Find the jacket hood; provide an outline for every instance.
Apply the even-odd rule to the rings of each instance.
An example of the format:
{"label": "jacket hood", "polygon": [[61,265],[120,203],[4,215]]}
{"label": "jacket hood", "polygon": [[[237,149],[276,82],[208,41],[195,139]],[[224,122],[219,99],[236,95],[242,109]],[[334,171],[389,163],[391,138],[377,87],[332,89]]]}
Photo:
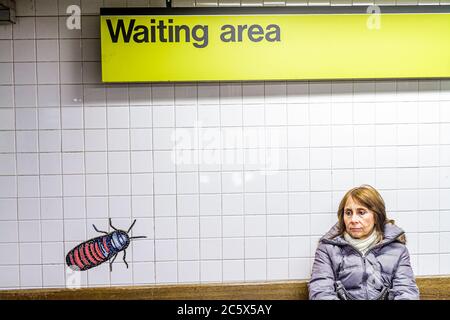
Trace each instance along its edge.
{"label": "jacket hood", "polygon": [[[397,240],[405,245],[406,241],[404,234],[404,230],[390,222],[385,224],[383,239],[381,243],[389,243]],[[331,242],[337,244],[348,244],[346,240],[341,236],[337,236],[339,232],[338,222],[320,239],[320,242],[324,241],[327,242]]]}

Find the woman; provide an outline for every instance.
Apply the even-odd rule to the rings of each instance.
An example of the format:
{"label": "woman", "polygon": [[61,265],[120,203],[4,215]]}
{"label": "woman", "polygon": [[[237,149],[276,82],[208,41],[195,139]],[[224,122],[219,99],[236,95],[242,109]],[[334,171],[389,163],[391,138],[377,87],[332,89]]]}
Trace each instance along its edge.
{"label": "woman", "polygon": [[414,300],[419,299],[419,292],[410,263],[409,253],[405,245],[406,241],[403,230],[393,224],[395,222],[386,218],[385,204],[379,193],[372,187],[367,185],[350,189],[342,199],[338,211],[338,223],[326,234],[320,239],[313,266],[311,279],[308,285],[310,299],[357,300]]}

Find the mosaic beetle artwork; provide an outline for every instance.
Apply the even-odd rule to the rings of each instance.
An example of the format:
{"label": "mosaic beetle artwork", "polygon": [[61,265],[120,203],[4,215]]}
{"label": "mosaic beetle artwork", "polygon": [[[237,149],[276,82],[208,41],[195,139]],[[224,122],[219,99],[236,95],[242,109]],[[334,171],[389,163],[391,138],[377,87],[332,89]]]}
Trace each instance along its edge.
{"label": "mosaic beetle artwork", "polygon": [[84,271],[97,266],[109,260],[110,271],[112,271],[112,265],[116,258],[119,252],[124,251],[123,260],[128,269],[128,264],[126,260],[126,250],[132,239],[147,238],[143,236],[130,237],[129,234],[136,221],[135,219],[127,231],[119,230],[114,227],[110,217],[109,224],[114,231],[109,233],[104,231],[98,230],[94,224],[93,227],[97,232],[105,234],[104,235],[88,240],[78,245],[69,252],[66,257],[66,264],[72,269],[78,271]]}

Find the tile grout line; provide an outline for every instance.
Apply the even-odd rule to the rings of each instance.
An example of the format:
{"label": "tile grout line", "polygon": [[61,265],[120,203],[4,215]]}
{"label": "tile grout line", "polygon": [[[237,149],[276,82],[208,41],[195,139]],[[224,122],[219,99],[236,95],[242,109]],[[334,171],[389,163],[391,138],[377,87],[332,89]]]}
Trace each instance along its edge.
{"label": "tile grout line", "polygon": [[197,283],[201,283],[202,275],[202,260],[201,247],[202,249],[201,240],[202,238],[200,233],[201,229],[201,218],[200,220],[201,212],[201,204],[200,181],[200,137],[199,132],[201,125],[199,117],[199,102],[198,104],[199,96],[199,84],[197,81],[196,86],[196,96],[197,98],[195,106],[196,114],[197,139],[196,144],[196,152],[192,153],[198,155],[194,158],[197,162],[196,170],[197,169],[196,175],[197,191],[197,196],[196,196],[198,208],[198,221],[197,225],[198,229],[198,272],[197,274],[198,278]]}
{"label": "tile grout line", "polygon": [[[417,122],[417,126],[418,138],[417,145],[419,145],[420,135],[420,106],[418,105],[416,112],[417,119],[416,124]],[[417,250],[414,250],[416,254],[418,253],[419,249],[419,243],[420,239],[419,226],[420,218],[419,220],[419,215],[418,213],[416,217],[417,229],[415,230],[417,233]],[[416,273],[420,275],[419,255],[416,255],[417,259],[416,260],[416,264],[417,268]],[[419,101],[420,91],[420,83],[421,82],[417,81],[417,95],[416,100]],[[417,185],[417,198],[419,199],[418,194],[419,196],[419,185]],[[417,174],[418,176],[418,183],[419,181],[419,170]],[[420,155],[418,155],[418,162],[420,158]]]}
{"label": "tile grout line", "polygon": [[151,140],[151,149],[152,169],[151,167],[152,175],[152,207],[153,233],[153,281],[156,285],[157,274],[157,270],[156,265],[157,267],[156,252],[156,211],[155,198],[156,200],[155,193],[155,178],[154,149],[154,88],[153,84],[150,84],[150,93],[151,115],[151,119],[152,123],[151,130],[152,135]]}
{"label": "tile grout line", "polygon": [[[86,135],[85,114],[86,116],[85,109],[86,108],[85,101],[85,85],[83,84],[81,87],[81,103],[80,107],[82,108],[82,119],[83,141],[83,167],[84,189],[84,206],[85,232],[86,238],[91,238],[88,235],[88,207],[87,203],[88,197],[87,187],[86,160]],[[82,35],[80,33],[80,37],[79,41],[81,60],[83,60],[84,52],[84,48],[82,39]],[[84,84],[84,76],[85,76],[84,69],[84,60],[81,64],[81,80]],[[85,277],[86,281],[86,286],[89,287],[89,276],[90,274],[88,270]],[[81,13],[82,11],[82,3],[80,2]],[[83,286],[81,278],[80,286]],[[82,18],[82,16],[79,17]]]}
{"label": "tile grout line", "polygon": [[[442,253],[441,242],[442,233],[441,230],[441,211],[442,203],[440,192],[441,194],[441,175],[439,174],[438,187],[439,191],[438,198],[438,227],[439,225],[438,234],[438,253],[439,251],[438,260],[438,274],[442,275],[445,274],[441,268],[442,267],[441,262]],[[441,120],[442,118],[442,106],[441,102],[442,90],[442,80],[439,80],[439,108],[438,119]],[[441,164],[441,146],[438,149],[438,158],[439,170],[440,172],[442,167]],[[438,131],[438,135],[439,143],[441,140],[441,124],[439,124]],[[419,160],[419,154],[418,156],[418,162]]]}
{"label": "tile grout line", "polygon": [[[61,42],[59,38],[61,31],[59,20],[59,16],[58,14],[57,23],[57,29],[56,31],[57,35],[56,44],[57,42],[58,62],[58,76],[59,110],[59,132],[60,154],[60,158],[61,180],[60,178],[61,186],[61,206],[62,214],[63,236],[63,242],[64,254],[67,250],[66,233],[65,222],[66,224],[64,204],[65,203],[64,194],[64,177],[63,144],[63,137],[62,114],[63,109],[62,106],[62,95],[61,72]],[[67,272],[64,272],[64,286],[67,286]],[[56,6],[59,13],[59,1]],[[45,288],[45,284],[43,283],[43,284]]]}
{"label": "tile grout line", "polygon": [[[223,136],[222,113],[223,103],[222,96],[223,86],[228,84],[221,82],[220,81],[218,86],[219,92],[218,91],[219,108],[219,142],[220,170],[218,171],[220,179],[220,192],[221,210],[220,214],[221,232],[220,238],[221,246],[221,261],[220,266],[221,270],[221,277],[220,282],[223,283],[223,260],[224,252],[223,229],[223,214],[224,216],[223,204],[224,200],[223,195],[223,175],[222,171],[223,165]],[[209,278],[208,281],[212,281]]]}
{"label": "tile grout line", "polygon": [[[110,176],[109,154],[110,150],[109,141],[109,135],[110,131],[109,124],[109,110],[108,112],[109,106],[108,95],[109,91],[113,89],[113,86],[108,84],[104,86],[105,102],[105,120],[106,124],[105,126],[106,150],[106,167],[107,189],[107,215],[106,228],[108,233],[113,232],[110,229],[109,222],[111,218],[110,207],[111,209],[110,180]],[[105,268],[108,276],[108,283],[111,288],[111,273],[108,265],[108,268]]]}
{"label": "tile grout line", "polygon": [[245,265],[246,257],[246,233],[245,229],[246,207],[245,194],[246,196],[245,165],[245,154],[243,148],[245,144],[244,121],[244,82],[240,82],[241,100],[240,102],[241,106],[241,130],[242,144],[240,147],[239,153],[242,157],[242,168],[240,180],[242,184],[242,201],[243,209],[241,217],[241,222],[243,230],[243,248],[242,267],[243,273],[241,281],[247,282],[246,271],[246,263]]}
{"label": "tile grout line", "polygon": [[[127,88],[128,114],[128,140],[129,148],[128,152],[129,160],[129,173],[128,175],[130,183],[130,190],[129,188],[130,196],[129,194],[130,204],[129,208],[130,210],[130,218],[131,216],[130,227],[134,221],[133,212],[133,177],[134,175],[132,169],[132,158],[131,135],[132,127],[131,114],[131,110],[130,85],[128,82],[126,88]],[[132,258],[130,262],[131,272],[131,283],[135,286],[135,277],[134,268],[135,264],[134,245],[131,241],[129,246],[131,253]],[[132,229],[128,235],[130,237],[133,232]],[[125,255],[125,250],[124,253]]]}
{"label": "tile grout line", "polygon": [[19,215],[19,184],[17,175],[18,171],[18,166],[17,151],[18,147],[17,142],[17,133],[16,128],[17,128],[16,99],[15,73],[15,61],[14,54],[15,56],[14,43],[14,30],[12,25],[11,28],[11,38],[12,70],[12,74],[13,98],[13,102],[14,112],[13,110],[14,118],[14,147],[15,169],[15,181],[16,185],[15,187],[16,209],[17,244],[18,256],[18,270],[17,268],[18,275],[18,279],[17,287],[22,289],[21,280],[22,277],[20,268],[21,262],[20,264],[21,259],[20,241]]}
{"label": "tile grout line", "polygon": [[[308,134],[308,170],[307,168],[308,174],[308,196],[309,204],[308,202],[310,212],[308,216],[309,224],[308,229],[309,227],[310,249],[310,254],[311,252],[311,236],[312,222],[311,209],[312,205],[311,194],[311,108],[310,99],[311,91],[310,93],[311,87],[311,82],[307,80],[306,84],[307,90],[307,102],[308,100],[307,106],[308,114],[307,112]],[[312,269],[312,265],[309,269],[311,270]],[[310,263],[311,264],[311,260]]]}
{"label": "tile grout line", "polygon": [[[291,267],[291,260],[293,264],[295,260],[295,254],[291,258],[291,239],[296,237],[295,236],[291,236],[291,232],[290,228],[291,224],[290,222],[291,216],[289,193],[290,187],[290,182],[289,175],[286,172],[286,187],[287,201],[287,216],[288,228],[287,232],[288,236],[287,251],[288,249],[287,257],[288,265],[288,269],[287,280],[295,277],[290,273],[293,271]],[[289,122],[289,110],[287,106],[288,96],[288,87],[289,83],[287,80],[284,84],[284,102],[283,107],[285,111],[285,123],[288,124]],[[289,169],[289,153],[286,147],[286,171]],[[289,132],[286,127],[287,134],[286,135],[286,146],[288,147],[290,142],[290,136]]]}
{"label": "tile grout line", "polygon": [[[176,283],[180,283],[180,274],[179,247],[178,229],[179,223],[178,200],[178,178],[177,161],[178,157],[176,151],[175,154],[174,174],[175,190],[175,196],[174,194],[175,202],[175,232],[176,236],[175,245],[177,254],[176,257],[176,271],[177,269],[176,278]],[[170,84],[169,86],[173,87],[173,103],[174,115],[173,132],[176,136],[177,128],[177,100],[176,95],[177,87],[180,88],[180,85],[174,84]],[[173,141],[172,147],[175,148],[175,142]]]}
{"label": "tile grout line", "polygon": [[[36,98],[35,103],[36,113],[37,135],[38,136],[37,143],[37,151],[38,151],[37,155],[38,175],[39,187],[38,185],[39,195],[39,220],[40,246],[40,257],[42,266],[41,267],[41,286],[43,289],[44,283],[44,269],[43,250],[42,219],[42,200],[41,177],[41,173],[40,166],[41,168],[40,159],[40,143],[39,134],[40,130],[39,111],[39,92],[38,88],[39,84],[38,65],[37,52],[37,42],[38,41],[34,40],[35,60],[36,86]],[[35,39],[37,34],[36,29],[36,18],[34,22],[34,29]]]}
{"label": "tile grout line", "polygon": [[263,171],[264,177],[264,190],[265,212],[265,270],[265,277],[264,281],[269,281],[269,268],[268,247],[268,242],[269,238],[268,233],[268,220],[269,216],[267,208],[268,201],[267,198],[267,153],[268,146],[267,139],[268,141],[267,132],[267,116],[266,93],[266,81],[263,81],[263,90],[264,112],[264,167]]}

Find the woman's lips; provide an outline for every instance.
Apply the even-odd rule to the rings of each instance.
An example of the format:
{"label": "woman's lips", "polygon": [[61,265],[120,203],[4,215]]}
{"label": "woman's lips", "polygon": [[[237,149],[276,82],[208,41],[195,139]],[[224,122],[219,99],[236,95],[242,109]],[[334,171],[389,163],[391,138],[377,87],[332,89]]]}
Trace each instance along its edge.
{"label": "woman's lips", "polygon": [[358,232],[362,230],[362,228],[350,228],[350,230],[354,232]]}

